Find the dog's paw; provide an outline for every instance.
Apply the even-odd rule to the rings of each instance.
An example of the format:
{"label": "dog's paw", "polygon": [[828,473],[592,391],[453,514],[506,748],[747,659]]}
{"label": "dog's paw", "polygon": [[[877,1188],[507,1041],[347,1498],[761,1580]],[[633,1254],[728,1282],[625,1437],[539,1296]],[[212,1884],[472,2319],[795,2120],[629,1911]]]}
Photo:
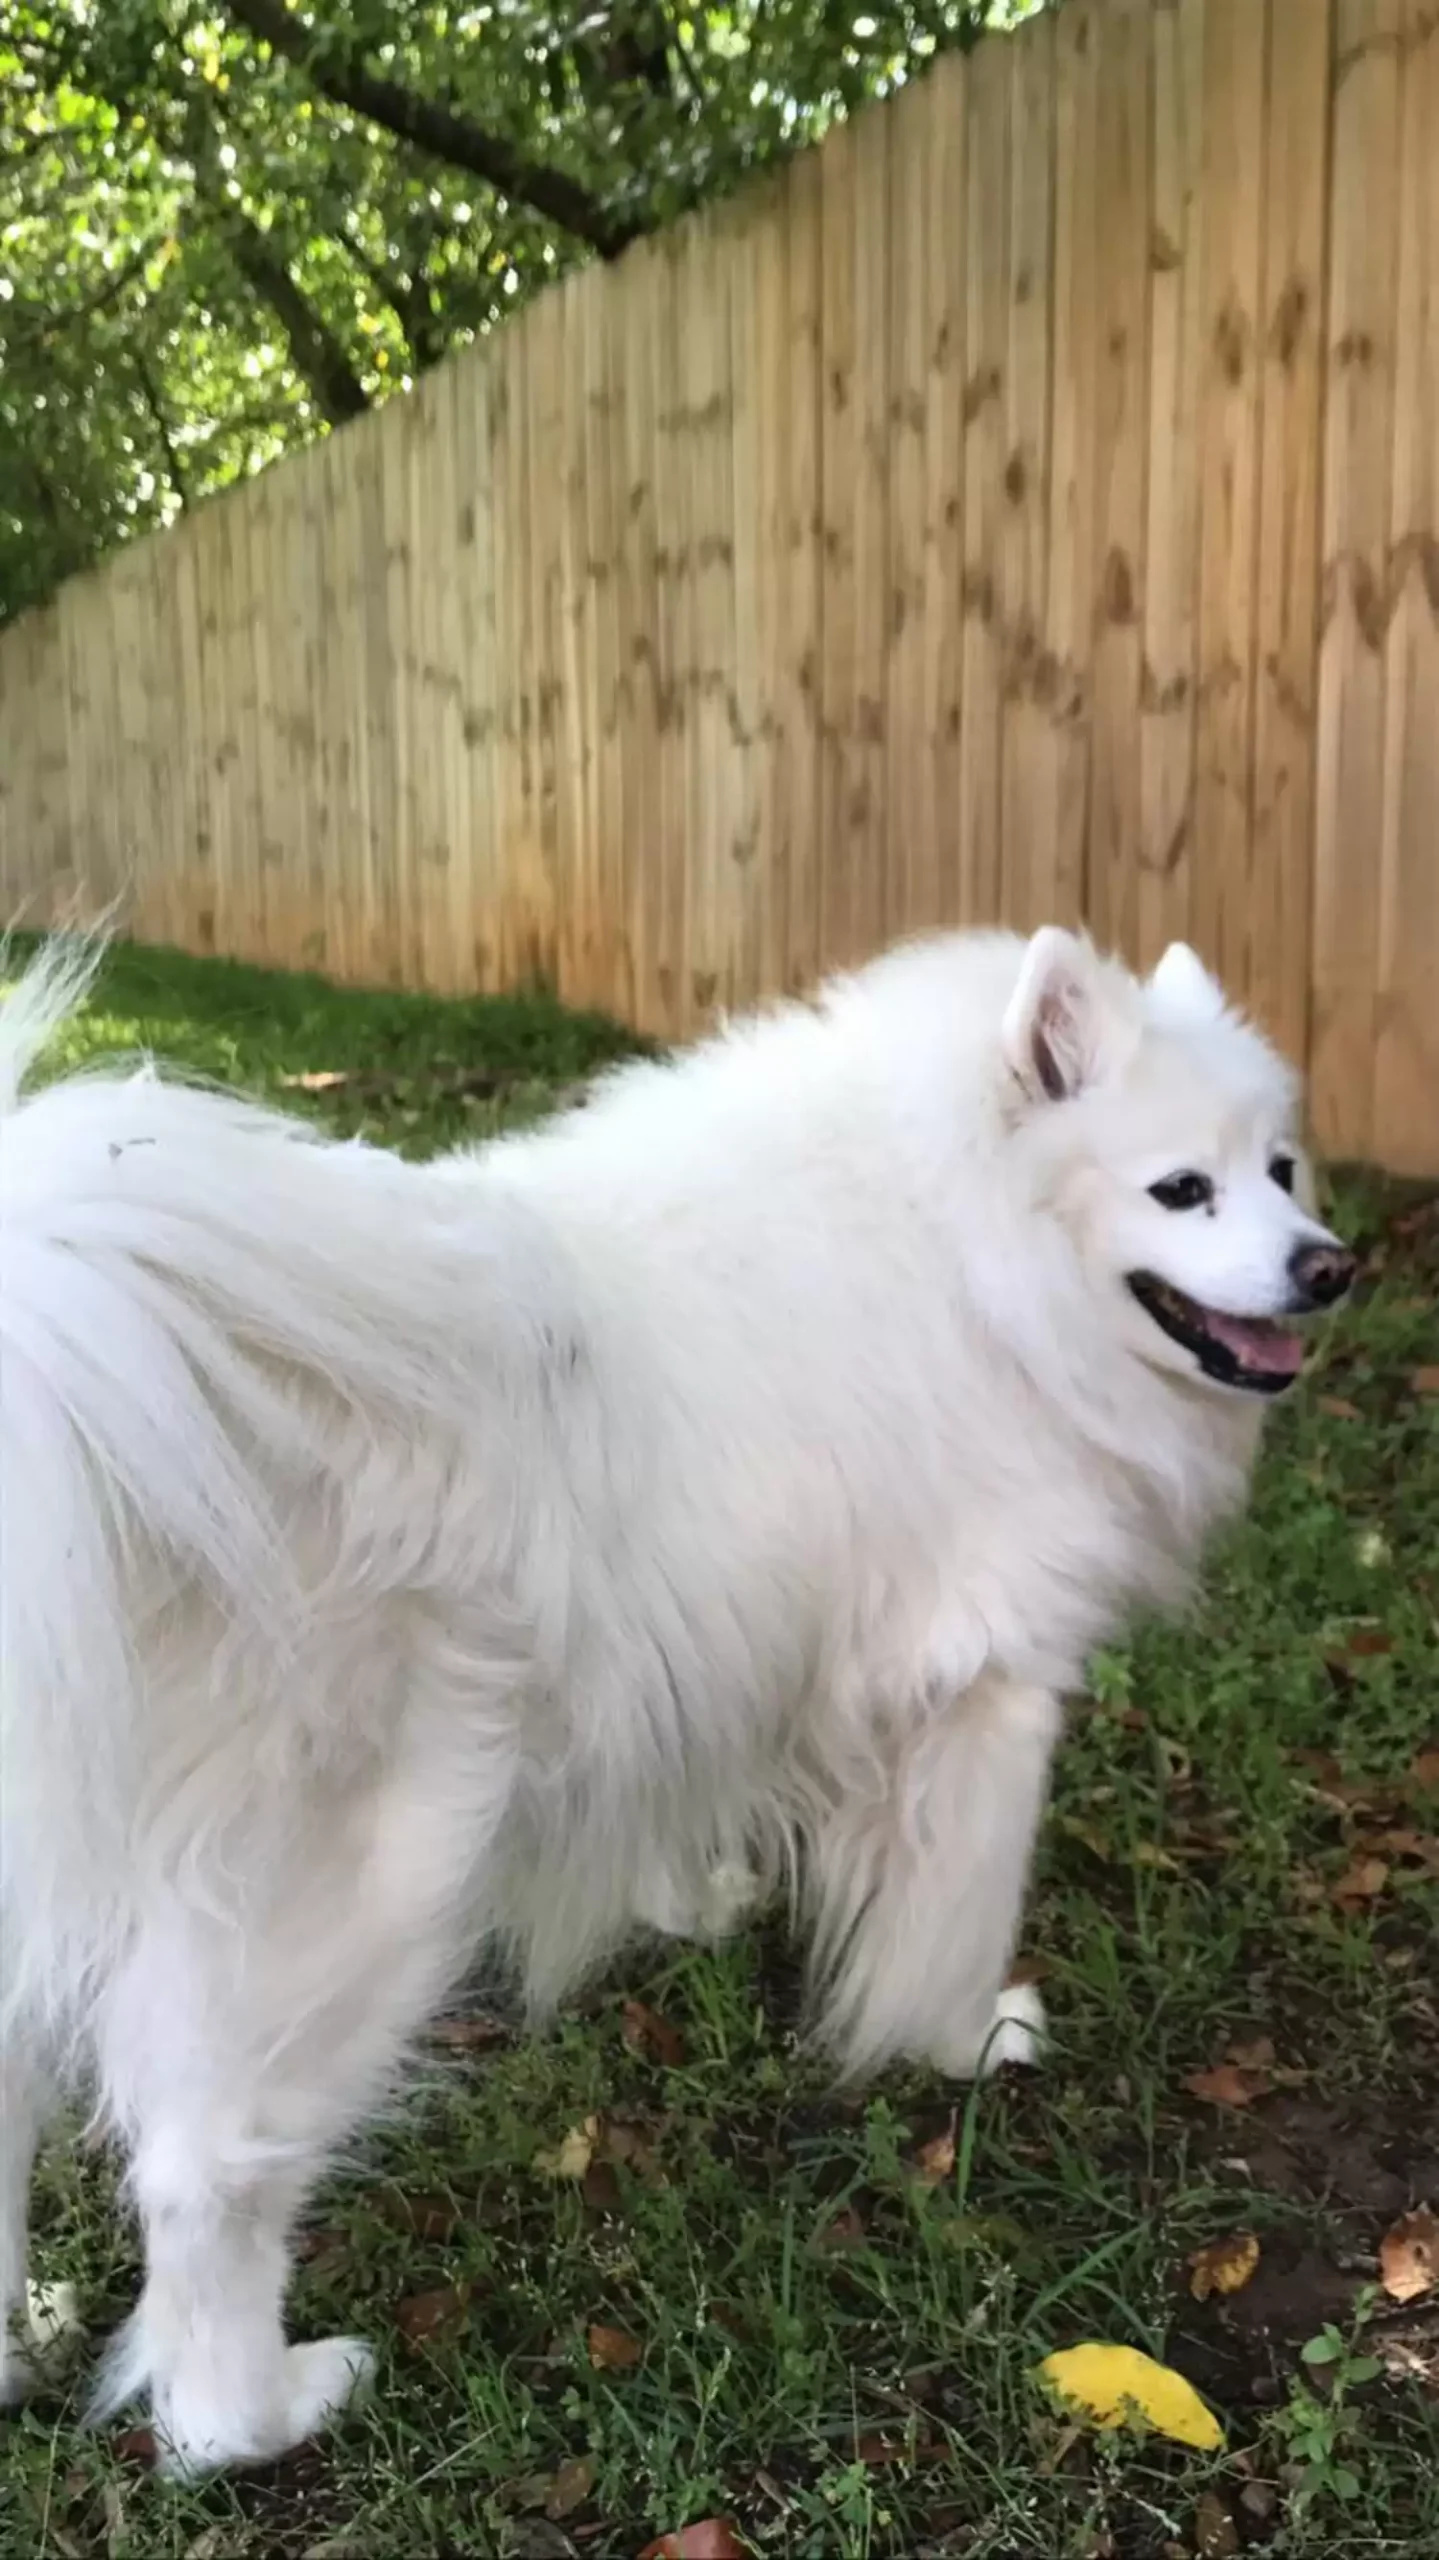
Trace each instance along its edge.
{"label": "dog's paw", "polygon": [[1041,2064],[1047,2029],[1046,2015],[1041,1995],[1031,1983],[1006,1985],[997,1998],[992,2026],[979,2065],[981,2076],[988,2077],[1006,2064],[1036,2069]]}
{"label": "dog's paw", "polygon": [[719,1939],[729,1935],[753,1907],[760,1888],[750,1869],[738,1863],[720,1862],[694,1882],[683,1885],[664,1869],[644,1877],[636,1888],[635,1912],[642,1924],[668,1936],[684,1939]]}
{"label": "dog's paw", "polygon": [[349,2402],[368,2388],[374,2369],[373,2351],[359,2338],[337,2337],[286,2348],[279,2391],[263,2412],[206,2403],[189,2382],[181,2383],[155,2413],[158,2470],[169,2479],[193,2480],[219,2468],[271,2461],[320,2432],[340,2415]]}
{"label": "dog's paw", "polygon": [[374,2352],[363,2340],[351,2337],[333,2337],[289,2348],[286,2353],[287,2443],[302,2442],[337,2418],[351,2401],[365,2394],[372,2384],[375,2368]]}
{"label": "dog's paw", "polygon": [[758,1880],[752,1871],[742,1864],[721,1862],[705,1879],[699,1895],[697,1913],[697,1934],[710,1939],[720,1939],[732,1933],[753,1909],[760,1891]]}
{"label": "dog's paw", "polygon": [[987,2023],[981,2030],[971,2022],[961,2024],[926,2047],[915,2046],[916,2055],[948,2078],[964,2080],[986,2079],[1008,2063],[1032,2068],[1040,2063],[1046,2031],[1046,2018],[1041,1996],[1032,1985],[1008,1985],[999,1993]]}

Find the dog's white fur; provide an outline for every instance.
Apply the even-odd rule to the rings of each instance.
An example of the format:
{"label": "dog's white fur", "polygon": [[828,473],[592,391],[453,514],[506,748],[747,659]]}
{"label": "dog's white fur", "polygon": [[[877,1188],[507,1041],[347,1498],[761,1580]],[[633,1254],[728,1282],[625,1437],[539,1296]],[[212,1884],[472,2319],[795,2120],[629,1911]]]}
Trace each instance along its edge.
{"label": "dog's white fur", "polygon": [[[1180,1594],[1209,1524],[1241,1502],[1260,1427],[1256,1402],[1211,1386],[1130,1297],[1122,1275],[1140,1264],[1237,1313],[1282,1308],[1294,1243],[1324,1232],[1266,1176],[1271,1149],[1294,1141],[1295,1080],[1183,950],[1143,985],[1069,935],[951,937],[897,951],[803,1006],[740,1026],[675,1064],[634,1065],[549,1129],[421,1169],[156,1076],[79,1078],[21,1097],[23,1075],[80,986],[52,956],[0,1014],[0,1625],[1,2293],[24,2302],[24,2188],[53,2088],[86,2073],[127,2153],[148,2256],[144,2299],[112,2358],[101,2406],[144,2392],[175,2468],[268,2455],[312,2431],[366,2369],[356,2342],[283,2343],[289,2227],[328,2154],[388,2086],[404,2046],[483,1943],[510,1957],[539,2012],[641,1924],[697,1928],[734,1910],[736,1876],[790,1878],[809,1921],[820,2027],[847,2072],[907,2054],[968,2074],[1001,2020],[1000,2052],[1031,2049],[1035,1996],[1001,1995],[1064,1691],[1127,1609]],[[1195,1164],[1220,1181],[1214,1215],[1167,1216],[1145,1186]],[[25,2379],[12,2342],[0,2393]]]}

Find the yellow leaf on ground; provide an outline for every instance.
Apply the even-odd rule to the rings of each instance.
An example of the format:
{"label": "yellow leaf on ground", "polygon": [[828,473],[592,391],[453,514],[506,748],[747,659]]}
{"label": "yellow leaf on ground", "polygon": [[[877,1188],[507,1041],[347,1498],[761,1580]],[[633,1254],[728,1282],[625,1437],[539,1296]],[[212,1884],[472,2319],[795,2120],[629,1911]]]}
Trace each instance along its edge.
{"label": "yellow leaf on ground", "polygon": [[1189,2260],[1191,2293],[1196,2300],[1203,2301],[1214,2295],[1232,2295],[1243,2289],[1253,2276],[1260,2260],[1260,2243],[1254,2233],[1244,2232],[1226,2235],[1195,2252]]}
{"label": "yellow leaf on ground", "polygon": [[1225,2440],[1218,2422],[1183,2376],[1132,2347],[1090,2341],[1047,2357],[1038,2369],[1060,2397],[1104,2429],[1138,2424],[1173,2441],[1201,2450],[1218,2450]]}
{"label": "yellow leaf on ground", "polygon": [[534,2167],[538,2174],[562,2180],[582,2181],[591,2164],[600,2138],[599,2120],[591,2116],[583,2125],[570,2129],[556,2152],[542,2151],[535,2156]]}

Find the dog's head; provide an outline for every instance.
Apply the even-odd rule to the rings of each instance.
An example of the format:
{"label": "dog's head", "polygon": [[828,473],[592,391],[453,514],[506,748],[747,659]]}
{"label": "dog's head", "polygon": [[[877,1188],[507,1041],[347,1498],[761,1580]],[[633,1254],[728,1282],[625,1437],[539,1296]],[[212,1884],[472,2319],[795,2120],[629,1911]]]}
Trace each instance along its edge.
{"label": "dog's head", "polygon": [[1224,1394],[1274,1395],[1291,1383],[1301,1367],[1304,1343],[1288,1320],[1331,1307],[1346,1294],[1355,1273],[1354,1257],[1317,1219],[1311,1173],[1298,1136],[1298,1081],[1258,1032],[1230,1011],[1220,989],[1188,946],[1172,945],[1148,981],[1138,982],[1067,931],[1045,927],[1029,943],[1004,1021],[1003,1046],[1016,1106],[1015,1138],[1031,1156],[1034,1181],[1063,1225],[1132,1351],[1153,1367],[1210,1384]]}

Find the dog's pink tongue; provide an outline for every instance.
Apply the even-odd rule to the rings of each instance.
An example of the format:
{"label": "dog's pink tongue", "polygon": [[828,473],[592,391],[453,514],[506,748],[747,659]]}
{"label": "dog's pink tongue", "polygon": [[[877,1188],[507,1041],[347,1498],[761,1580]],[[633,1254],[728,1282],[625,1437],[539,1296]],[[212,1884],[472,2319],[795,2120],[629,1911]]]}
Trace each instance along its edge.
{"label": "dog's pink tongue", "polygon": [[1206,1309],[1206,1325],[1211,1336],[1225,1345],[1242,1365],[1269,1374],[1295,1375],[1303,1364],[1304,1344],[1298,1335],[1223,1314]]}

